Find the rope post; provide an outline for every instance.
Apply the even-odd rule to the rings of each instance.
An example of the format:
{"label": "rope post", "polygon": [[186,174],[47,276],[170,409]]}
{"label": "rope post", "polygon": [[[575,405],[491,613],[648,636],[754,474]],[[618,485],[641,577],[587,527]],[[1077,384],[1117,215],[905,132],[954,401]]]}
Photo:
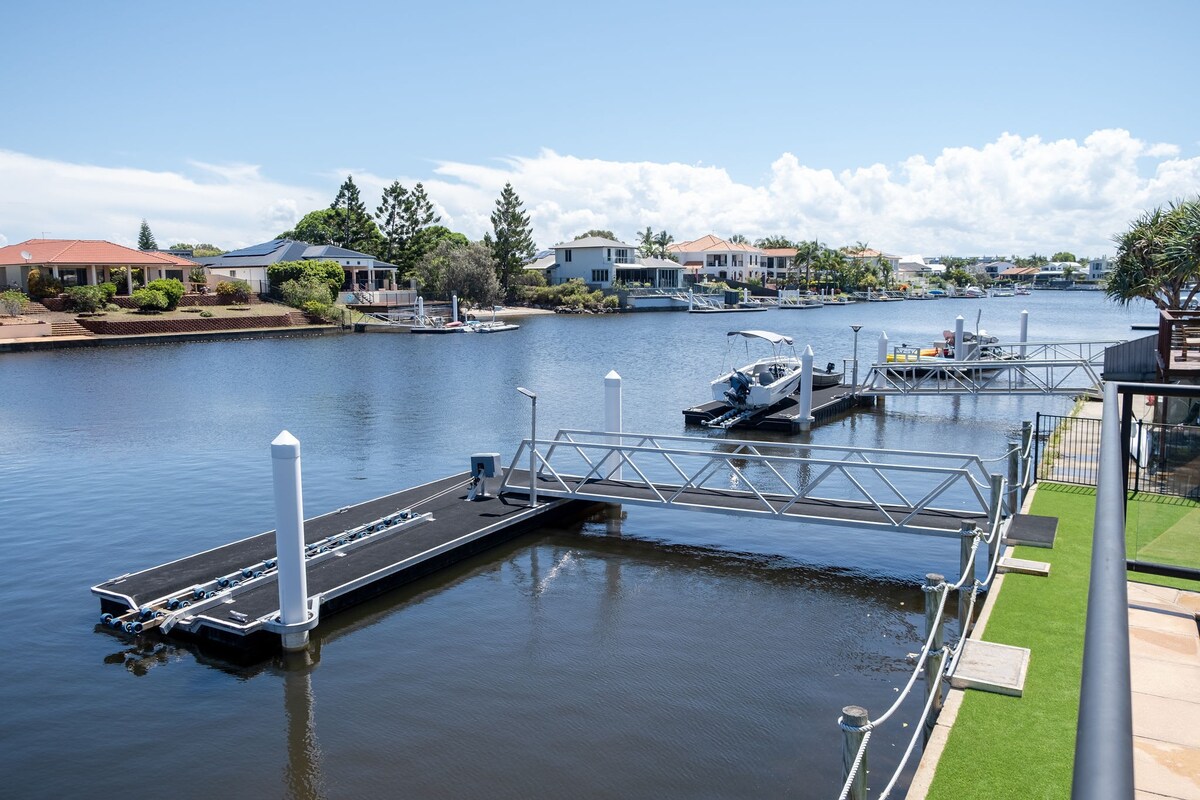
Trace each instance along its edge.
{"label": "rope post", "polygon": [[[960,528],[960,579],[967,575],[968,571],[974,572],[974,564],[971,560],[971,551],[976,535],[976,528],[973,523],[963,521]],[[974,580],[964,579],[962,585],[957,592],[958,612],[962,637],[966,636],[970,626],[970,622],[967,618],[967,610],[969,606],[969,585],[973,588]]]}
{"label": "rope post", "polygon": [[[861,728],[869,722],[867,709],[857,706],[847,706],[842,709],[843,738],[842,759],[842,784],[844,785],[854,767],[858,752],[865,734],[861,731],[846,730],[846,727]],[[866,776],[867,772],[867,755],[864,751],[863,757],[852,782],[847,796],[848,800],[866,800],[867,796]]]}
{"label": "rope post", "polygon": [[925,661],[925,699],[928,704],[931,694],[936,695],[930,706],[930,712],[925,722],[924,737],[927,742],[942,707],[941,686],[941,673],[944,657],[942,650],[944,637],[944,615],[939,622],[938,617],[941,596],[944,591],[944,575],[928,572],[924,588],[925,603],[926,640],[931,642]]}
{"label": "rope post", "polygon": [[1020,479],[1020,462],[1022,452],[1018,443],[1010,443],[1008,462],[1008,467],[1006,501],[1006,506],[1010,516],[1016,514],[1020,509],[1019,491]]}
{"label": "rope post", "polygon": [[993,473],[990,476],[990,503],[989,528],[986,532],[987,538],[987,564],[991,564],[994,548],[1000,544],[998,535],[1005,480],[1003,474]]}

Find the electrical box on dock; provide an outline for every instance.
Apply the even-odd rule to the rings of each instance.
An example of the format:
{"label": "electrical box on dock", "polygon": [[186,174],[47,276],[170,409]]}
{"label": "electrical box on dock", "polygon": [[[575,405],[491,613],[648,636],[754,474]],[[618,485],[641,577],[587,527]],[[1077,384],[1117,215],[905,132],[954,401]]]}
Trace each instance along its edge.
{"label": "electrical box on dock", "polygon": [[480,476],[484,478],[492,478],[499,474],[501,470],[499,453],[477,453],[470,457],[471,463],[470,470],[472,475]]}

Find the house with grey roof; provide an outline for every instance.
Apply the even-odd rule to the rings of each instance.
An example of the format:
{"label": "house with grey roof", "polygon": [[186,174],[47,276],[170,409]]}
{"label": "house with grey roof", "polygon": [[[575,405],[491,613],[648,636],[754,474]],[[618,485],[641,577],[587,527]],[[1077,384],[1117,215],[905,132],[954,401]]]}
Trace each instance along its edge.
{"label": "house with grey roof", "polygon": [[312,245],[297,240],[277,239],[215,256],[196,259],[214,274],[248,281],[256,291],[265,291],[268,285],[267,268],[275,263],[309,260],[330,260],[339,263],[346,272],[345,289],[352,291],[359,288],[383,289],[394,279],[395,265],[379,260],[368,254],[332,245]]}
{"label": "house with grey roof", "polygon": [[681,284],[682,268],[677,262],[639,257],[635,246],[602,237],[591,236],[554,245],[554,264],[542,268],[550,284],[560,284],[575,278],[581,279],[594,289],[610,288],[615,284],[643,284],[658,288],[678,288]]}

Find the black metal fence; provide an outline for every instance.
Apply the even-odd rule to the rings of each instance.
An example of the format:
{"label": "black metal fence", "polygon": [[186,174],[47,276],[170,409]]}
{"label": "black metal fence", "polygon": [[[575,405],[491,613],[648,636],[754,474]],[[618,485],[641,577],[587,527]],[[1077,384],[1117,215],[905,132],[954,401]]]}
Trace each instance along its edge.
{"label": "black metal fence", "polygon": [[[1128,427],[1127,491],[1135,493],[1147,493],[1200,499],[1200,425],[1188,424],[1186,416],[1179,422],[1171,423],[1130,420]],[[1098,478],[1101,419],[1039,414],[1035,420],[1036,479],[1095,487]]]}

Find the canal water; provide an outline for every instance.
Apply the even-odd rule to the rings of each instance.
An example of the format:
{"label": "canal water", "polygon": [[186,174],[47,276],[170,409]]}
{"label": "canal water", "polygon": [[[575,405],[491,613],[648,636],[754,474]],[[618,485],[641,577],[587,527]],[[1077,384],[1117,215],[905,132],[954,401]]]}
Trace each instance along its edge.
{"label": "canal water", "polygon": [[[603,376],[614,368],[624,377],[625,430],[720,437],[682,424],[681,409],[704,399],[725,355],[728,329],[771,329],[813,346],[818,364],[852,357],[851,323],[863,325],[857,346],[867,361],[882,329],[894,343],[929,343],[960,314],[1005,340],[1016,337],[1020,309],[1030,309],[1030,339],[1133,338],[1129,323],[1154,319],[1148,306],[1121,311],[1095,293],[1042,292],[1026,298],[895,303],[736,315],[646,314],[528,318],[517,332],[494,336],[430,337],[378,334],[0,355],[0,593],[7,622],[0,686],[0,765],[8,796],[349,797],[834,797],[840,775],[839,709],[852,703],[879,713],[898,695],[922,636],[920,576],[958,570],[956,542],[634,507],[537,532],[332,619],[315,634],[309,664],[281,660],[241,667],[176,644],[126,640],[100,629],[91,584],[273,528],[269,441],[285,427],[303,441],[306,512],[312,515],[466,469],[469,453],[497,450],[509,459],[529,426],[529,406],[518,385],[538,392],[539,431],[601,427]],[[899,400],[822,425],[805,441],[1000,455],[1025,418],[1068,410],[1069,398],[923,398]],[[871,774],[887,779],[913,729],[884,728],[872,739]]]}

